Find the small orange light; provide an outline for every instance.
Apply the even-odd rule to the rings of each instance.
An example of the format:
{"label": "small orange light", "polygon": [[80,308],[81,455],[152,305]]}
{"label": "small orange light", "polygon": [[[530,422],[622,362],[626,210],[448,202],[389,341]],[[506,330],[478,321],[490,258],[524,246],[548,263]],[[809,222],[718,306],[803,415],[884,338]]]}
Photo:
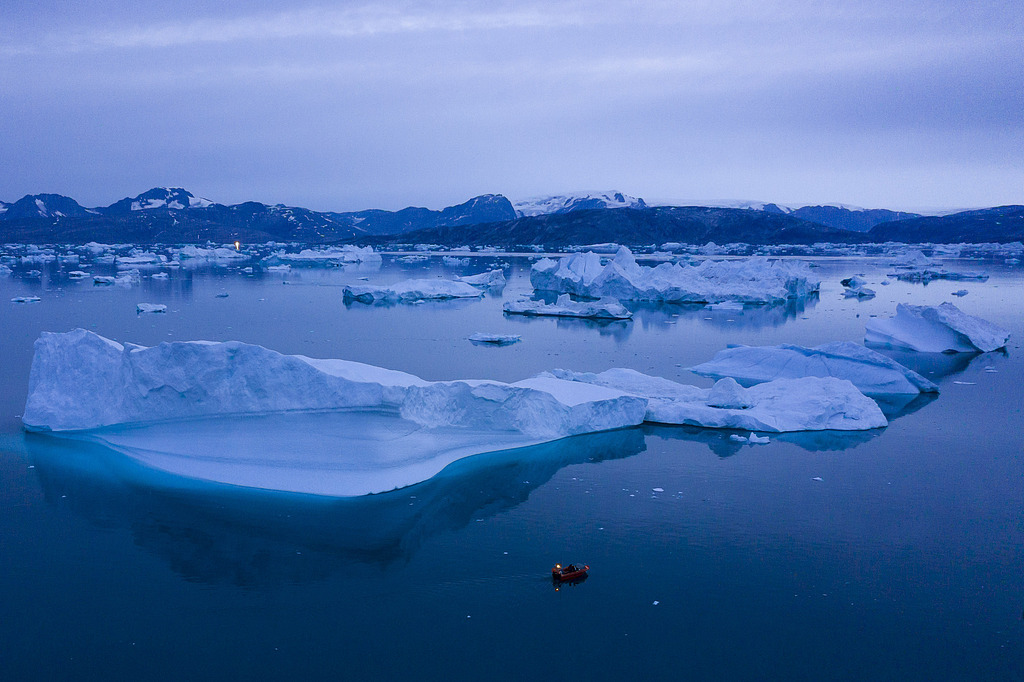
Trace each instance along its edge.
{"label": "small orange light", "polygon": [[236,251],[240,251],[240,241],[235,240],[234,245],[236,249]]}

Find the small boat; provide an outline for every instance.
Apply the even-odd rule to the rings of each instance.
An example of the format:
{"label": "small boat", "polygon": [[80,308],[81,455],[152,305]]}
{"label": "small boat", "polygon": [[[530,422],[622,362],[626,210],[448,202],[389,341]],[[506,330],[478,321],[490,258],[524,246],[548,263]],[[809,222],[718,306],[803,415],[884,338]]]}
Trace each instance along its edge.
{"label": "small boat", "polygon": [[589,569],[589,565],[585,565],[569,564],[563,567],[561,564],[555,564],[551,571],[552,579],[557,582],[570,582],[580,580],[586,577]]}

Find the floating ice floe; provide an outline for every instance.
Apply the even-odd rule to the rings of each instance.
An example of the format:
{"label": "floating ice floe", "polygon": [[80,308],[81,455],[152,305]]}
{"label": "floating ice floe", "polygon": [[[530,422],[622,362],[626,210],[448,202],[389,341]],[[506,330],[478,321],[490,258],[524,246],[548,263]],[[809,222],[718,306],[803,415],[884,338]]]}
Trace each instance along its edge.
{"label": "floating ice floe", "polygon": [[939,269],[917,269],[891,273],[888,275],[902,281],[926,283],[936,280],[967,281],[979,281],[983,282],[989,279],[989,275],[982,273],[966,273],[947,270],[939,267]]}
{"label": "floating ice floe", "polygon": [[71,279],[83,279],[88,277],[88,273],[84,271],[76,270],[68,272],[68,277]]}
{"label": "floating ice floe", "polygon": [[596,374],[554,369],[549,375],[561,379],[590,383],[647,398],[647,410],[645,421],[649,422],[768,432],[810,431],[819,430],[866,430],[886,426],[888,422],[876,403],[862,393],[849,381],[832,377],[807,377],[796,379],[779,379],[744,388],[732,378],[721,379],[709,390],[643,374],[634,370],[618,368]]}
{"label": "floating ice floe", "polygon": [[520,335],[506,335],[492,334],[476,332],[467,339],[475,344],[492,345],[499,346],[510,345],[518,342],[522,339]]}
{"label": "floating ice floe", "polygon": [[484,295],[481,290],[467,283],[453,280],[429,279],[410,279],[387,285],[353,284],[344,286],[343,295],[345,300],[366,303],[400,302],[405,303],[429,300],[442,300],[462,298],[478,298]]}
{"label": "floating ice floe", "polygon": [[925,306],[898,304],[893,318],[875,318],[867,322],[865,340],[868,344],[926,352],[988,352],[1004,347],[1009,337],[1008,331],[990,322],[963,312],[949,301],[936,306]]}
{"label": "floating ice floe", "polygon": [[143,303],[137,303],[137,313],[164,313],[168,310],[166,304]]}
{"label": "floating ice floe", "polygon": [[496,269],[474,275],[456,277],[457,280],[474,286],[495,287],[503,287],[506,283],[506,279],[501,269]]}
{"label": "floating ice floe", "polygon": [[628,248],[622,247],[608,264],[603,266],[601,257],[593,252],[575,254],[558,260],[544,258],[533,265],[530,279],[534,289],[553,291],[591,298],[611,297],[621,300],[718,303],[728,301],[755,304],[781,303],[790,298],[806,296],[819,289],[820,281],[814,278],[807,264],[799,261],[770,261],[764,257],[730,261],[705,261],[697,265],[663,263],[653,268],[639,266]]}
{"label": "floating ice floe", "polygon": [[16,303],[29,303],[40,302],[41,298],[37,296],[19,296],[11,298],[11,302]]}
{"label": "floating ice floe", "polygon": [[578,302],[572,301],[569,294],[561,294],[554,304],[547,304],[542,301],[523,299],[504,302],[503,309],[505,313],[529,316],[550,316],[584,318],[604,320],[622,320],[632,318],[632,313],[623,306],[616,298],[604,298],[596,301]]}
{"label": "floating ice floe", "polygon": [[204,261],[211,262],[248,260],[251,255],[238,251],[236,248],[228,247],[204,248],[193,245],[189,245],[177,250],[172,251],[177,257],[178,261]]}
{"label": "floating ice floe", "polygon": [[313,266],[335,266],[354,263],[380,263],[382,259],[379,253],[375,252],[372,247],[359,247],[348,245],[338,247],[330,247],[319,249],[306,249],[296,253],[289,253],[282,250],[275,253],[263,262],[267,265],[286,264]]}
{"label": "floating ice floe", "polygon": [[466,257],[446,256],[442,256],[442,261],[445,266],[450,267],[460,267],[470,265],[470,258]]}
{"label": "floating ice floe", "polygon": [[166,272],[157,272],[152,275],[150,279],[159,280],[165,280],[169,279],[169,274]]}
{"label": "floating ice floe", "polygon": [[835,342],[810,348],[787,344],[772,346],[736,346],[719,351],[713,360],[689,368],[696,374],[717,378],[730,377],[747,386],[769,381],[805,377],[833,377],[850,381],[862,392],[869,395],[913,394],[938,391],[938,386],[924,377],[880,353],[852,342]]}

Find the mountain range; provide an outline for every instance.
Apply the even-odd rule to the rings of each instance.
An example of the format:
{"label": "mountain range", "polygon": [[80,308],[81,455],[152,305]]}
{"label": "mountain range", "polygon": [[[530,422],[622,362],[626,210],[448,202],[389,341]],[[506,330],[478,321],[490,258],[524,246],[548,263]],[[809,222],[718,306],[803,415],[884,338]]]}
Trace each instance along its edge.
{"label": "mountain range", "polygon": [[795,208],[769,203],[733,207],[683,206],[649,206],[644,200],[615,191],[567,194],[523,200],[514,204],[501,194],[486,194],[440,210],[410,207],[396,211],[373,209],[354,212],[321,212],[303,208],[250,202],[225,206],[178,188],[154,188],[137,196],[125,198],[106,207],[86,208],[70,197],[54,194],[28,195],[11,204],[0,202],[0,242],[81,243],[90,241],[152,243],[292,241],[314,244],[347,242],[373,244],[419,243],[559,246],[617,241],[628,244],[734,242],[762,243],[865,242],[1006,242],[1024,240],[1024,206],[1007,206],[934,216],[878,209],[860,209],[844,206],[806,206]]}

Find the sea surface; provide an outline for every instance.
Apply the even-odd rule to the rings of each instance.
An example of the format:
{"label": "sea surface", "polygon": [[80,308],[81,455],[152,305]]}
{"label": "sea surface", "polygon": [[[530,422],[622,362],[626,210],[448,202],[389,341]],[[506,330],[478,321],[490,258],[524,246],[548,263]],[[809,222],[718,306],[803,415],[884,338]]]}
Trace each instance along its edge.
{"label": "sea surface", "polygon": [[[503,316],[501,300],[530,292],[528,257],[492,255],[448,268],[440,260],[340,268],[244,273],[241,265],[173,269],[167,280],[151,279],[152,268],[132,287],[96,286],[48,263],[36,279],[20,269],[0,282],[0,677],[11,680],[455,679],[522,680],[706,679],[711,680],[1024,680],[1024,380],[1024,267],[995,260],[946,260],[947,269],[988,272],[988,282],[903,283],[889,278],[891,258],[809,258],[823,281],[819,297],[779,307],[717,312],[681,305],[632,305],[633,321],[609,323]],[[778,435],[762,446],[733,442],[729,432],[683,427],[637,427],[460,460],[429,481],[382,495],[336,499],[216,485],[160,473],[104,448],[21,431],[34,340],[43,332],[86,328],[117,341],[151,345],[170,340],[241,340],[289,354],[349,359],[414,373],[426,379],[483,378],[514,381],[554,367],[594,372],[620,366],[708,387],[712,382],[686,371],[731,344],[862,342],[866,319],[893,315],[897,302],[937,305],[946,300],[1012,331],[1007,351],[976,355],[890,354],[940,384],[940,395],[889,408],[890,426],[869,432]],[[502,266],[510,283],[477,301],[383,306],[343,303],[343,284],[471,274]],[[548,576],[554,562],[590,564],[589,579],[556,590]],[[840,279],[860,273],[879,295],[867,301],[843,299]],[[467,342],[473,332],[520,334],[521,343],[496,349]],[[136,314],[140,302],[167,304],[165,314]],[[10,303],[15,296],[40,296],[36,303]],[[96,265],[89,274],[114,274]]]}

